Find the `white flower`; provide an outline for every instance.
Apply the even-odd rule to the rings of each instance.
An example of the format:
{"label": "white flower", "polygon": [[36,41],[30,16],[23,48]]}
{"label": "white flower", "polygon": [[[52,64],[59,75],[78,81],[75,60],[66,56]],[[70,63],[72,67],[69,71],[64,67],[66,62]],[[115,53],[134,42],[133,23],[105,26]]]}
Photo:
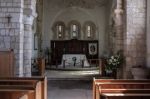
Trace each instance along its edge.
{"label": "white flower", "polygon": [[111,59],[114,59],[114,56],[111,56]]}

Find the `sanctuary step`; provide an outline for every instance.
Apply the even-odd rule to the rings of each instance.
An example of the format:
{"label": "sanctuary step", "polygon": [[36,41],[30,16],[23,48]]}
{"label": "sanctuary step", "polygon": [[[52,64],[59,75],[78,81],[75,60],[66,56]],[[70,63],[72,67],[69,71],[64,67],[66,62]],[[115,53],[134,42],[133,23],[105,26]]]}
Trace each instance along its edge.
{"label": "sanctuary step", "polygon": [[80,66],[66,66],[65,68],[63,67],[58,67],[54,65],[50,66],[46,66],[46,70],[62,70],[66,71],[64,70],[74,71],[78,71],[91,70],[98,70],[98,67],[94,65],[95,66],[86,67],[84,68]]}

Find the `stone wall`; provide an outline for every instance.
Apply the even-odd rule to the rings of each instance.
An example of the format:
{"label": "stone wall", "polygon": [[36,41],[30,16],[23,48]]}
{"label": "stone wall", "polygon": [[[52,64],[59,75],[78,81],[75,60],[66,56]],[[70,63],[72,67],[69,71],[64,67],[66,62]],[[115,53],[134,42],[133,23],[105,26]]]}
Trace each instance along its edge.
{"label": "stone wall", "polygon": [[23,27],[23,6],[24,1],[22,0],[0,0],[0,49],[3,50],[13,49],[15,54],[16,66],[16,75],[18,75],[22,76],[23,67],[23,38],[24,34]]}
{"label": "stone wall", "polygon": [[125,47],[126,62],[126,66],[124,70],[124,77],[127,78],[131,78],[131,70],[132,66],[136,66],[138,65],[145,66],[146,64],[146,0],[126,0],[127,6],[126,4],[127,16],[127,29],[125,39]]}
{"label": "stone wall", "polygon": [[[85,0],[76,0],[74,1],[73,5],[72,5],[68,7],[67,5],[70,4],[70,0],[65,0],[67,1],[64,3],[63,4],[63,0],[44,0],[43,13],[44,13],[43,18],[43,31],[42,42],[43,40],[42,46],[44,50],[46,47],[50,47],[50,40],[54,39],[53,37],[53,33],[52,28],[53,24],[57,21],[63,21],[67,27],[66,30],[66,34],[69,34],[68,25],[69,22],[73,20],[77,20],[81,25],[82,26],[81,33],[81,39],[84,39],[83,26],[84,22],[88,21],[92,21],[96,26],[96,39],[99,40],[99,55],[100,57],[103,53],[105,49],[106,50],[105,46],[107,43],[107,41],[105,35],[107,35],[105,31],[106,31],[106,20],[107,10],[105,5],[103,5],[99,6],[92,3],[92,2],[96,0],[86,0],[87,1],[86,3],[82,5],[82,4],[83,3],[79,1],[84,1]],[[78,4],[78,1],[80,2]],[[74,0],[71,0],[72,1]]]}
{"label": "stone wall", "polygon": [[0,0],[0,50],[6,50],[13,49],[15,54],[15,67],[16,65],[15,71],[17,76],[27,76],[31,75],[31,50],[32,42],[31,44],[32,38],[32,22],[34,18],[33,16],[35,15],[35,6],[36,0]]}

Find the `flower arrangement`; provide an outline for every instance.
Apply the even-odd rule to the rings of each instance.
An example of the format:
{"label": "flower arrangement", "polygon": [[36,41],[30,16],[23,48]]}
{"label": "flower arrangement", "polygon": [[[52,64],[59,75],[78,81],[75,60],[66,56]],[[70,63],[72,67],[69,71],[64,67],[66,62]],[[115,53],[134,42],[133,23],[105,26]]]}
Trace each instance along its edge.
{"label": "flower arrangement", "polygon": [[107,59],[106,62],[105,70],[112,71],[118,68],[119,68],[119,66],[123,63],[123,59],[121,54],[119,53],[116,54],[111,56],[109,56],[111,57]]}

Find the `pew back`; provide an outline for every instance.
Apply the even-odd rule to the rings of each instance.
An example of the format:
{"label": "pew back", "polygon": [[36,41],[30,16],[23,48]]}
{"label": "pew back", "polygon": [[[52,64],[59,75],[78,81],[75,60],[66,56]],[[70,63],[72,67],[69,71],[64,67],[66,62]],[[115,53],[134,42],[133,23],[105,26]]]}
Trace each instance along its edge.
{"label": "pew back", "polygon": [[130,80],[132,79],[128,80],[122,79],[122,80],[106,79],[94,79],[93,84],[93,99],[99,99],[100,95],[106,93],[112,93],[110,94],[115,93],[115,94],[118,93],[150,93],[150,80]]}
{"label": "pew back", "polygon": [[[2,77],[4,78],[0,78],[0,96],[6,94],[6,95],[5,99],[17,99],[19,98],[12,98],[13,96],[13,95],[17,94],[16,96],[20,97],[24,96],[22,97],[29,97],[26,99],[47,99],[47,78],[45,77],[20,77],[22,78],[14,77]],[[10,96],[9,97],[9,98],[6,97]]]}

